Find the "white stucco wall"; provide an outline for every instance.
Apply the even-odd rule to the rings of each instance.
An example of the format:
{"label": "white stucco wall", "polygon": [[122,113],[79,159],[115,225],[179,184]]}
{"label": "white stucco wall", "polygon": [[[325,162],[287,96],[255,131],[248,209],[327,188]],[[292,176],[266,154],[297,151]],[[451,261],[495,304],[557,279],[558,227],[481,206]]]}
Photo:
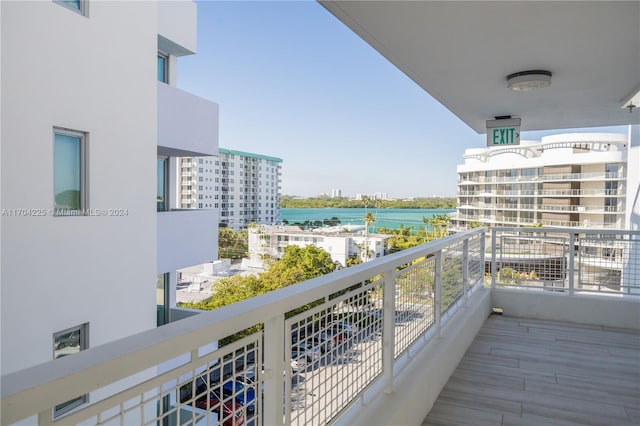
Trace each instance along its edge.
{"label": "white stucco wall", "polygon": [[53,126],[59,126],[88,132],[89,209],[126,209],[126,216],[82,217],[2,217],[1,324],[1,370],[5,374],[52,359],[52,336],[55,332],[84,323],[90,323],[90,347],[155,327],[156,245],[156,214],[155,209],[157,84],[156,80],[157,12],[155,2],[90,2],[90,17],[85,17],[53,2],[3,2],[1,6],[2,50],[2,129],[2,209],[49,209],[53,207]]}

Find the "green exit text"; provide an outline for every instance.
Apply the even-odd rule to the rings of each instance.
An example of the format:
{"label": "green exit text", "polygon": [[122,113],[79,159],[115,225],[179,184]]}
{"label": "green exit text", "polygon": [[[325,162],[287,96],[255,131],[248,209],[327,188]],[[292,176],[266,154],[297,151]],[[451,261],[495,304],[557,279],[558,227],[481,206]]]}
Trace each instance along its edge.
{"label": "green exit text", "polygon": [[492,145],[509,145],[516,144],[516,139],[519,135],[515,128],[511,127],[512,128],[496,128],[492,129]]}

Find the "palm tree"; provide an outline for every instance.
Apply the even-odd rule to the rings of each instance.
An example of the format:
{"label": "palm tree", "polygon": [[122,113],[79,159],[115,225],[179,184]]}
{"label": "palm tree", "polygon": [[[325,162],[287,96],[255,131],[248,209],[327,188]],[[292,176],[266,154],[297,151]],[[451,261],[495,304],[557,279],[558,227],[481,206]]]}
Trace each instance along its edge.
{"label": "palm tree", "polygon": [[367,195],[363,195],[362,197],[362,201],[364,205],[365,211],[366,214],[366,211],[370,202],[370,197]]}
{"label": "palm tree", "polygon": [[369,254],[368,239],[369,227],[375,223],[375,219],[374,215],[370,212],[366,212],[366,213],[363,219],[365,223],[365,244],[364,242],[365,247],[364,249],[365,257],[364,262],[368,261],[370,257]]}
{"label": "palm tree", "polygon": [[370,212],[367,212],[364,217],[363,219],[365,223],[367,232],[369,231],[369,227],[375,224],[376,220],[375,216]]}
{"label": "palm tree", "polygon": [[433,230],[434,239],[437,239],[446,236],[449,223],[450,223],[450,219],[449,215],[445,214],[437,214],[430,218],[423,217],[423,223],[430,224]]}

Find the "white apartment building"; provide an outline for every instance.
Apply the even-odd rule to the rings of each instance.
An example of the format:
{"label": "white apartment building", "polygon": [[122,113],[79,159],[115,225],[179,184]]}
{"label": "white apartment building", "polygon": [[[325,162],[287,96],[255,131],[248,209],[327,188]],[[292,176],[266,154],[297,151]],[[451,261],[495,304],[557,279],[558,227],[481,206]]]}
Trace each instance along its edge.
{"label": "white apartment building", "polygon": [[[217,214],[215,210],[180,211],[176,177],[179,157],[217,155],[218,105],[175,88],[177,58],[196,52],[196,5],[193,1],[119,2],[78,0],[74,1],[1,1],[1,132],[2,144],[1,293],[1,368],[4,375],[147,330],[173,319],[176,269],[217,259]],[[54,416],[60,415],[94,398],[93,392],[55,408]],[[156,187],[156,210],[152,201]]]}
{"label": "white apartment building", "polygon": [[180,204],[180,208],[219,209],[219,178],[216,179],[215,174],[216,167],[215,165],[218,161],[218,157],[180,157],[179,180],[180,184],[178,188]]}
{"label": "white apartment building", "polygon": [[264,155],[219,148],[219,158],[215,160],[214,177],[215,200],[214,207],[219,207],[220,215],[220,225],[230,227],[237,231],[246,228],[250,223],[265,224],[274,224],[279,221],[280,213],[281,179],[281,167],[282,159]]}
{"label": "white apartment building", "polygon": [[334,261],[346,267],[348,258],[359,257],[363,261],[371,260],[385,255],[386,240],[392,236],[381,234],[354,233],[344,232],[345,228],[340,226],[310,230],[303,230],[296,226],[262,226],[249,226],[248,240],[250,265],[261,267],[263,258],[266,255],[278,259],[283,255],[285,246],[294,245],[302,247],[313,245],[327,251]]}
{"label": "white apartment building", "polygon": [[367,194],[363,194],[359,193],[355,195],[355,200],[363,200],[364,197],[367,197],[371,200],[388,200],[388,198],[387,193],[379,192],[375,192],[377,193]]}
{"label": "white apartment building", "polygon": [[452,215],[452,228],[459,230],[480,224],[484,226],[543,226],[624,229],[627,173],[633,166],[627,166],[628,136],[624,134],[578,133],[547,136],[540,141],[524,141],[518,146],[465,149],[464,164],[458,165],[457,212]]}

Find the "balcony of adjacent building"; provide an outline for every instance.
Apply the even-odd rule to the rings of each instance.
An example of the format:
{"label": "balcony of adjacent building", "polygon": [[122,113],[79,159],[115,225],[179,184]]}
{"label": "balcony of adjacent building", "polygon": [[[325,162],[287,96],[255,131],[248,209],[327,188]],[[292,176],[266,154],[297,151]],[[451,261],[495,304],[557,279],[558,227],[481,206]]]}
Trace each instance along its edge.
{"label": "balcony of adjacent building", "polygon": [[217,258],[216,248],[212,244],[217,240],[217,229],[215,225],[218,220],[218,212],[214,209],[176,209],[169,211],[164,211],[158,214],[157,222],[158,234],[157,262],[161,271],[172,271],[189,266],[209,262]]}
{"label": "balcony of adjacent building", "polygon": [[458,180],[458,186],[467,186],[483,184],[512,183],[525,183],[550,182],[557,181],[561,182],[572,181],[608,181],[623,180],[626,178],[623,172],[606,172],[575,173],[555,174],[546,174],[541,176],[531,175],[526,175],[503,177],[470,176]]}
{"label": "balcony of adjacent building", "polygon": [[[158,155],[173,157],[183,157],[216,156],[218,149],[218,105],[215,103],[159,81],[158,84]],[[191,167],[197,167],[196,163],[187,163]]]}
{"label": "balcony of adjacent building", "polygon": [[157,156],[157,273],[173,273],[178,269],[211,261],[217,258],[217,248],[211,243],[216,241],[218,215],[217,210],[196,208],[202,206],[202,201],[198,202],[202,195],[191,173],[180,172],[185,164],[197,164],[197,159],[193,158],[187,159],[176,157]]}
{"label": "balcony of adjacent building", "polygon": [[158,2],[158,48],[162,51],[177,56],[189,55],[196,52],[197,44],[197,7],[195,2],[190,0],[180,0],[182,1]]}
{"label": "balcony of adjacent building", "polygon": [[[2,377],[2,425],[18,422],[50,424],[52,408],[81,395],[88,395],[88,401],[52,424],[245,424],[452,424],[536,424],[555,423],[632,425],[640,420],[640,235],[640,231],[626,231],[506,228],[489,231],[479,228],[390,255],[214,311],[202,313],[150,331]],[[158,372],[143,382],[123,389],[117,384],[134,375],[151,371]],[[216,343],[232,334],[238,339],[218,348]]]}

